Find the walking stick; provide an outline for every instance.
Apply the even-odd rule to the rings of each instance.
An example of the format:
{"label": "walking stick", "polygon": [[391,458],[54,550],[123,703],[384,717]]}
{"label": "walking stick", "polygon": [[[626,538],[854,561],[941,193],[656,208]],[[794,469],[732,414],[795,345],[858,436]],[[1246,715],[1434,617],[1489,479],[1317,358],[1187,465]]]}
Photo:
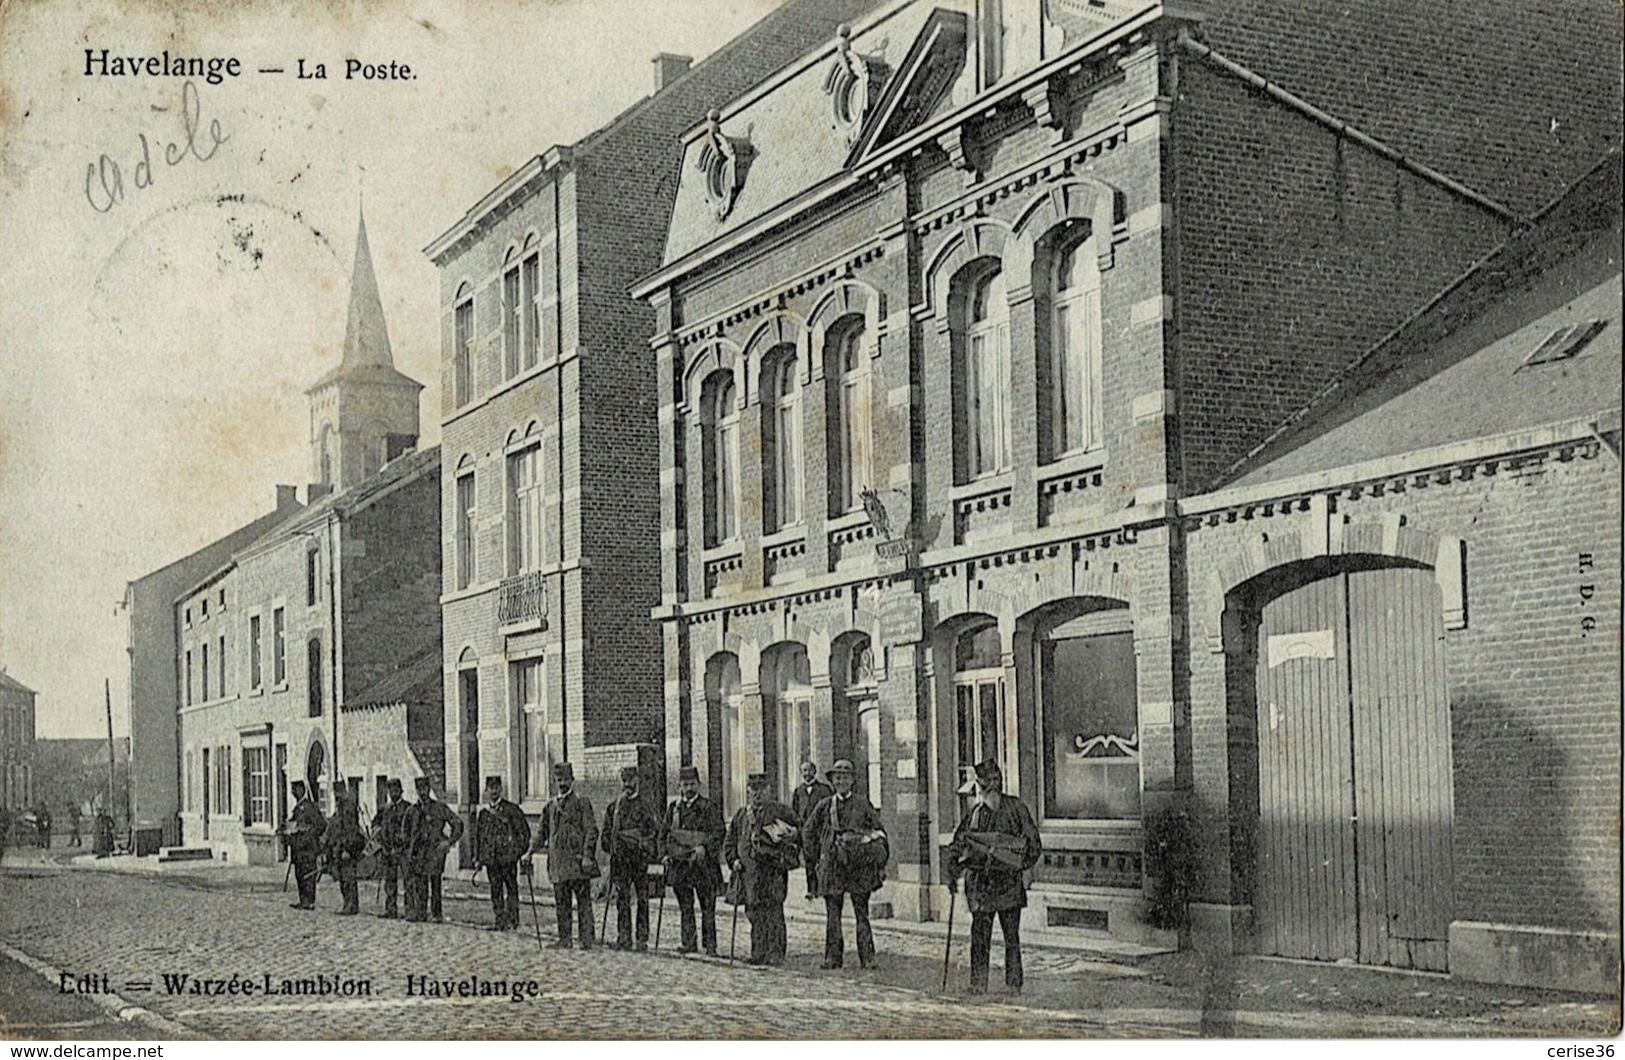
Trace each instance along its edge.
{"label": "walking stick", "polygon": [[954,914],[957,901],[957,887],[950,891],[950,905],[944,951],[942,985],[941,990],[945,993],[948,988],[949,965],[951,949]]}
{"label": "walking stick", "polygon": [[[735,901],[732,916],[732,922],[730,934],[730,951],[729,958],[730,962],[735,961],[735,950],[737,934],[738,915],[741,901]],[[737,899],[743,897],[736,892],[733,897]]]}
{"label": "walking stick", "polygon": [[288,866],[285,875],[284,881],[281,892],[285,894],[291,874],[293,866],[293,862],[290,853],[288,861]]}
{"label": "walking stick", "polygon": [[614,900],[616,885],[613,880],[606,885],[606,894],[605,905],[599,932],[600,941],[607,940],[607,925],[610,907]]}
{"label": "walking stick", "polygon": [[533,922],[539,949],[543,949],[544,945],[539,920],[539,913],[534,892],[533,871],[527,870],[524,874],[526,879],[533,915]]}
{"label": "walking stick", "polygon": [[666,878],[663,870],[660,882],[661,889],[657,907],[657,919],[654,946],[654,951],[658,953],[662,924],[663,926],[663,911],[666,892]]}

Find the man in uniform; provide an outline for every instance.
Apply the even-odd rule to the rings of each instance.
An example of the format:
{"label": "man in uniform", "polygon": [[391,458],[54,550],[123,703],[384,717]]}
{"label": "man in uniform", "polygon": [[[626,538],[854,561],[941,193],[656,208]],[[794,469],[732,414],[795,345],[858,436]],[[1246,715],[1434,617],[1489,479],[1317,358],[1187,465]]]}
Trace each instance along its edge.
{"label": "man in uniform", "polygon": [[595,816],[589,801],[574,791],[573,767],[567,762],[554,764],[552,772],[556,795],[544,807],[530,852],[545,851],[548,856],[548,871],[554,890],[557,936],[553,949],[571,948],[572,912],[578,925],[580,949],[591,950],[594,944],[592,890],[591,880],[601,874],[595,858],[598,836]]}
{"label": "man in uniform", "polygon": [[415,901],[409,899],[406,920],[443,922],[442,880],[447,852],[461,839],[464,829],[461,819],[433,795],[430,777],[416,777],[417,803],[407,813],[409,844],[408,855],[409,877]]}
{"label": "man in uniform", "polygon": [[317,878],[320,872],[318,861],[327,824],[326,819],[312,799],[308,796],[305,781],[292,781],[291,790],[295,803],[284,832],[298,891],[298,899],[291,907],[309,911],[315,908]]}
{"label": "man in uniform", "polygon": [[341,785],[336,789],[334,814],[322,835],[322,847],[327,859],[327,863],[340,887],[342,899],[341,915],[356,915],[359,911],[359,891],[356,874],[356,863],[365,848],[365,835],[361,827],[354,795],[347,786]]}
{"label": "man in uniform", "polygon": [[829,772],[834,793],[816,806],[802,829],[803,855],[809,865],[818,864],[817,876],[826,907],[826,933],[823,969],[841,968],[845,956],[842,917],[846,896],[850,895],[856,923],[856,942],[861,968],[875,967],[875,949],[869,914],[869,897],[883,882],[889,850],[880,816],[869,800],[854,791],[855,769],[849,760],[836,761]]}
{"label": "man in uniform", "polygon": [[[640,792],[641,776],[637,766],[625,766],[620,771],[622,795],[607,807],[600,848],[609,856],[609,870],[606,886],[615,894],[616,906],[617,949],[647,951],[649,934],[649,866],[658,856],[661,822],[657,810]],[[635,943],[632,906],[636,902]]]}
{"label": "man in uniform", "polygon": [[[726,834],[720,809],[701,794],[698,768],[690,764],[679,767],[678,797],[668,806],[662,829],[663,860],[680,916],[681,934],[680,953],[693,953],[703,945],[705,955],[717,957],[716,898],[722,882],[719,858]],[[695,905],[699,911],[699,929],[696,933]]]}
{"label": "man in uniform", "polygon": [[747,779],[747,803],[729,824],[724,843],[724,855],[733,873],[743,875],[739,890],[751,928],[751,955],[747,963],[754,965],[783,965],[786,953],[787,935],[783,909],[788,890],[788,871],[800,861],[800,832],[790,807],[771,799],[768,775],[752,773]]}
{"label": "man in uniform", "polygon": [[405,850],[404,828],[407,811],[411,805],[403,800],[403,785],[399,779],[391,778],[387,783],[388,802],[378,811],[373,821],[373,838],[379,849],[378,857],[383,876],[384,908],[381,917],[391,919],[399,917],[398,894],[401,888]]}
{"label": "man in uniform", "polygon": [[957,891],[960,874],[964,874],[967,904],[971,912],[971,993],[985,993],[988,985],[992,921],[997,915],[1005,948],[1005,980],[1012,993],[1020,994],[1023,982],[1020,930],[1021,911],[1027,902],[1023,874],[1038,862],[1042,851],[1040,835],[1030,811],[1017,797],[1002,792],[1002,769],[992,758],[975,766],[974,803],[959,823],[946,855],[949,891]]}
{"label": "man in uniform", "polygon": [[[818,779],[816,764],[809,760],[801,764],[802,783],[796,787],[791,800],[791,808],[798,821],[804,825],[809,821],[814,810],[823,800],[834,793],[830,785]],[[803,844],[803,855],[807,897],[812,898],[822,893],[818,883],[818,863],[819,853],[816,846]]]}
{"label": "man in uniform", "polygon": [[485,779],[485,802],[476,812],[473,841],[476,872],[481,865],[486,868],[491,894],[495,931],[518,930],[520,923],[517,866],[520,859],[529,850],[532,830],[519,806],[504,798],[501,777],[490,776]]}

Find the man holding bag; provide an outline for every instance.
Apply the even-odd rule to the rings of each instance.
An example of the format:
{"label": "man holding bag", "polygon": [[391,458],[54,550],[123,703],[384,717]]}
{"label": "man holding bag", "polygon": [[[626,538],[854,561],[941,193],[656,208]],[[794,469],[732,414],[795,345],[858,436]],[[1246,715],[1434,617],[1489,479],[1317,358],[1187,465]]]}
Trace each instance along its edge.
{"label": "man holding bag", "polygon": [[861,968],[875,967],[875,949],[869,913],[869,896],[882,885],[890,849],[878,811],[864,796],[854,792],[855,770],[852,762],[843,759],[834,763],[828,774],[834,793],[815,805],[802,830],[802,841],[810,864],[817,864],[816,881],[826,906],[826,933],[823,969],[841,968],[844,959],[843,908],[849,894],[856,922],[856,942]]}
{"label": "man holding bag", "polygon": [[609,856],[609,873],[606,886],[616,895],[617,950],[634,949],[632,902],[636,902],[636,951],[647,951],[649,934],[649,866],[657,857],[660,820],[656,809],[641,795],[639,770],[635,765],[621,768],[622,795],[607,808],[600,848]]}
{"label": "man holding bag", "polygon": [[574,791],[573,767],[566,761],[551,767],[556,795],[544,807],[530,852],[545,851],[548,857],[548,873],[553,885],[558,935],[552,949],[570,949],[572,944],[572,912],[577,923],[581,950],[592,950],[594,943],[592,891],[591,882],[601,871],[596,860],[598,833],[594,812],[589,802]]}
{"label": "man holding bag", "polygon": [[960,822],[946,854],[949,891],[957,891],[959,877],[964,874],[966,898],[972,915],[971,938],[971,993],[984,994],[988,986],[992,923],[997,915],[1005,948],[1005,980],[1012,993],[1020,994],[1023,982],[1020,930],[1021,909],[1027,904],[1024,873],[1037,863],[1042,853],[1041,837],[1030,811],[1017,797],[1002,792],[1002,770],[996,761],[989,759],[975,766],[974,803]]}
{"label": "man holding bag", "polygon": [[482,865],[487,871],[494,917],[493,931],[517,930],[520,926],[517,863],[530,847],[531,835],[529,824],[518,805],[504,798],[501,777],[489,776],[485,782],[486,801],[478,810],[475,818],[473,843],[476,873]]}
{"label": "man holding bag", "polygon": [[783,965],[786,956],[787,936],[783,907],[788,891],[788,872],[800,862],[799,830],[790,807],[769,798],[769,778],[764,774],[751,774],[747,780],[747,805],[738,812],[730,824],[724,842],[724,857],[739,880],[739,890],[751,928],[751,954],[748,965]]}

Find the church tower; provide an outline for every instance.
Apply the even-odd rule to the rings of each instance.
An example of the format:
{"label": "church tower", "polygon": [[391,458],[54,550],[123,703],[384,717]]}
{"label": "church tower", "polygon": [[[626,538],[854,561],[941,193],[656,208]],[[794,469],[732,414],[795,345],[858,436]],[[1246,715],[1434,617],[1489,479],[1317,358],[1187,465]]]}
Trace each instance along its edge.
{"label": "church tower", "polygon": [[352,487],[372,476],[388,461],[415,448],[419,434],[419,394],[423,385],[395,370],[363,215],[359,222],[342,359],[340,365],[307,390],[311,412],[312,481],[337,491]]}

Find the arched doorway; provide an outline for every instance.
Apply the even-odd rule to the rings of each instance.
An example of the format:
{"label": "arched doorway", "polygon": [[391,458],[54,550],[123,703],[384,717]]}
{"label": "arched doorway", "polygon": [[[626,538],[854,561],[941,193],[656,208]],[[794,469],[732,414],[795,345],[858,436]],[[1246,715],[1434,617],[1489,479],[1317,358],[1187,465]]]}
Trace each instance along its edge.
{"label": "arched doorway", "polygon": [[741,723],[742,700],[739,662],[734,654],[725,652],[712,656],[707,662],[705,679],[708,761],[705,768],[711,797],[727,815],[743,804],[748,767]]}
{"label": "arched doorway", "polygon": [[1012,725],[1003,657],[1002,639],[997,623],[990,619],[959,632],[954,642],[952,680],[957,758],[959,766],[970,766],[987,759],[997,760],[1007,778],[1018,776],[1015,766],[1016,742]]}
{"label": "arched doorway", "polygon": [[1431,569],[1382,557],[1354,556],[1294,564],[1262,576],[1231,596],[1242,620],[1227,646],[1242,709],[1256,727],[1257,823],[1252,891],[1260,951],[1272,954],[1440,971],[1447,970],[1447,935],[1452,913],[1452,768],[1441,604]]}
{"label": "arched doorway", "polygon": [[867,634],[853,633],[840,638],[834,646],[831,669],[833,698],[831,746],[833,759],[851,759],[866,795],[872,803],[879,805],[881,797],[882,763],[878,685],[871,642]]}

